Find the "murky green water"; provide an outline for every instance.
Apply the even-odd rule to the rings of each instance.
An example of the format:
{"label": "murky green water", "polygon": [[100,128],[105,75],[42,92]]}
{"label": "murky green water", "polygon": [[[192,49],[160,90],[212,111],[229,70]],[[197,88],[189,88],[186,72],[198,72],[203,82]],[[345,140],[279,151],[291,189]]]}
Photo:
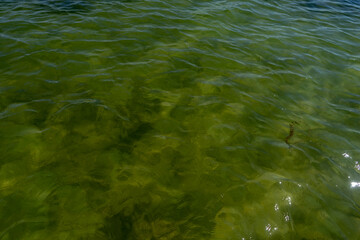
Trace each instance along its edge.
{"label": "murky green water", "polygon": [[10,1],[0,0],[0,240],[62,239],[110,240],[201,239],[219,240],[244,239],[360,239],[360,1],[320,0],[245,1],[133,0],[116,1],[54,0]]}

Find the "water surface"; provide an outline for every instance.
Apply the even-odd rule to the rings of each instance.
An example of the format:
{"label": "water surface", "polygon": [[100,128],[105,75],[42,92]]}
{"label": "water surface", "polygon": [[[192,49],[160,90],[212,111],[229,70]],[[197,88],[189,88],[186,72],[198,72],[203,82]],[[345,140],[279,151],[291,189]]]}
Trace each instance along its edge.
{"label": "water surface", "polygon": [[150,239],[211,239],[360,239],[360,217],[360,84],[360,2],[335,0],[227,1],[150,0],[98,1],[74,0],[38,0],[26,1],[0,0],[0,240],[65,239]]}

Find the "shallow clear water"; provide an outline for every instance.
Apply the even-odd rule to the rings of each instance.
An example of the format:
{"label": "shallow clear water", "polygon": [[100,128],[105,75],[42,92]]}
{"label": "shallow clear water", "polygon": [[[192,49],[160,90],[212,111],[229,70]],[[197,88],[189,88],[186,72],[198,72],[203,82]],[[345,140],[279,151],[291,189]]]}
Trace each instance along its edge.
{"label": "shallow clear water", "polygon": [[114,1],[56,0],[10,1],[0,0],[0,240],[21,239],[162,239],[360,239],[360,25],[360,1],[321,0],[243,1],[134,0]]}

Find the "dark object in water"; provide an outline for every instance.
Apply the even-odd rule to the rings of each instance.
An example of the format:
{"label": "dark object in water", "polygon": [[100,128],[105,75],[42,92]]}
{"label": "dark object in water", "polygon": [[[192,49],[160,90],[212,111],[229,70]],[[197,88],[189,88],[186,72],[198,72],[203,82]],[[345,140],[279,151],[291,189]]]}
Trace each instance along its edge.
{"label": "dark object in water", "polygon": [[290,140],[294,134],[295,128],[294,130],[294,125],[299,123],[295,121],[294,121],[290,123],[289,126],[290,130],[289,128],[289,134],[285,139],[286,145],[287,143],[290,147],[289,139]]}

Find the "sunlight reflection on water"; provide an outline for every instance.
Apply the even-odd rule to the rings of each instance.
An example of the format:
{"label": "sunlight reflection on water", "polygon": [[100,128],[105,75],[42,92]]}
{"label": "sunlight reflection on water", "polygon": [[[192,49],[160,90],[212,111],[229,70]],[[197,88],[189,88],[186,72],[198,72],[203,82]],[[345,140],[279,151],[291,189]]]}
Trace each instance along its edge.
{"label": "sunlight reflection on water", "polygon": [[353,188],[360,187],[360,182],[351,182],[351,188]]}

